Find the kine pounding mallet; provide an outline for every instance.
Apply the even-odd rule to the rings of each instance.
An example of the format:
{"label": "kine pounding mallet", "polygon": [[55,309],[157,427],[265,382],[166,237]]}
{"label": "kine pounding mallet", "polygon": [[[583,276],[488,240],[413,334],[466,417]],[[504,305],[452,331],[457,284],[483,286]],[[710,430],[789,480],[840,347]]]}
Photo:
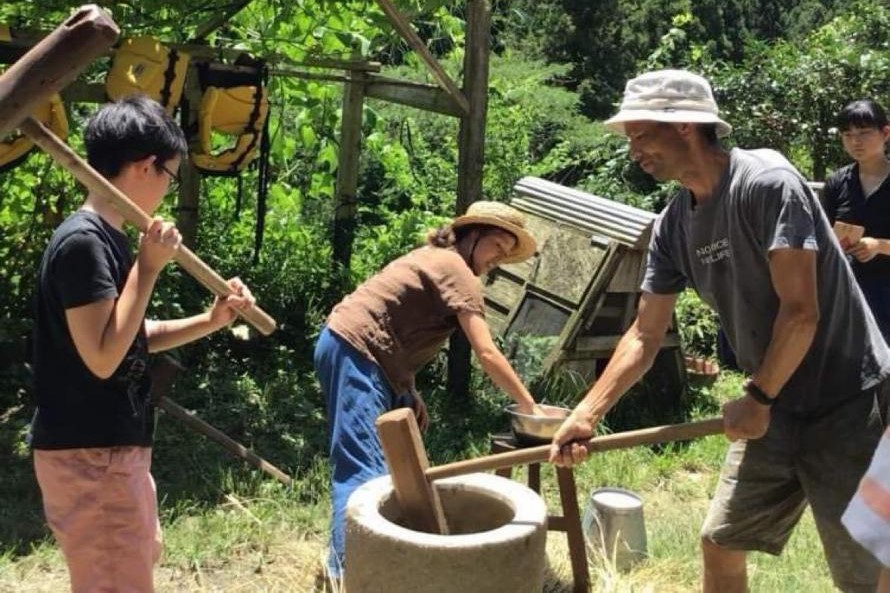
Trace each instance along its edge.
{"label": "kine pounding mallet", "polygon": [[[392,479],[394,495],[402,510],[408,528],[446,536],[447,526],[441,504],[432,481],[470,473],[496,470],[517,465],[546,462],[549,458],[550,444],[489,455],[430,468],[413,411],[408,408],[399,408],[383,414],[375,422]],[[658,426],[594,437],[578,442],[590,453],[644,445],[686,440],[722,433],[724,429],[722,417],[686,423]]]}
{"label": "kine pounding mallet", "polygon": [[[108,51],[118,38],[120,30],[107,13],[96,5],[85,5],[31,49],[0,76],[0,136],[17,128],[91,191],[106,198],[128,222],[144,232],[152,219],[41,123],[30,117],[30,113],[73,80],[91,62]],[[178,264],[216,296],[224,297],[233,294],[226,281],[185,246],[180,246],[173,258]],[[261,333],[267,336],[275,330],[276,322],[265,312],[255,305],[238,313]]]}

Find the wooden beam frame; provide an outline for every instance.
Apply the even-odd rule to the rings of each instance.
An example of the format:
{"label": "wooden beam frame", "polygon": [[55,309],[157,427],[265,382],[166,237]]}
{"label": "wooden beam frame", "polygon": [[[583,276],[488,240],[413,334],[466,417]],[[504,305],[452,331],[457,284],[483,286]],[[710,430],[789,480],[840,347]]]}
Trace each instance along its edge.
{"label": "wooden beam frame", "polygon": [[226,24],[234,16],[248,5],[253,0],[242,0],[232,5],[227,9],[211,17],[197,27],[191,41],[199,41],[204,39],[211,33]]}
{"label": "wooden beam frame", "polygon": [[437,86],[393,79],[370,74],[366,88],[366,95],[370,97],[455,117],[460,117],[464,115],[459,105],[454,101],[453,97]]}
{"label": "wooden beam frame", "polygon": [[375,0],[399,34],[418,54],[431,72],[438,83],[455,101],[465,116],[470,114],[470,104],[467,98],[432,55],[428,48],[411,26],[407,19],[394,7],[390,0]]}
{"label": "wooden beam frame", "polygon": [[[380,62],[357,59],[343,59],[325,56],[310,56],[299,61],[293,60],[281,54],[274,53],[262,56],[264,60],[286,73],[286,69],[290,67],[302,67],[351,71],[380,72],[381,66]],[[225,48],[217,48],[196,43],[164,43],[169,47],[189,54],[193,60],[216,60],[223,59],[234,60],[245,51]],[[23,54],[45,37],[48,31],[29,30],[15,30],[9,41],[0,41],[0,49],[10,49],[17,54]],[[106,55],[111,56],[115,49],[111,49]]]}

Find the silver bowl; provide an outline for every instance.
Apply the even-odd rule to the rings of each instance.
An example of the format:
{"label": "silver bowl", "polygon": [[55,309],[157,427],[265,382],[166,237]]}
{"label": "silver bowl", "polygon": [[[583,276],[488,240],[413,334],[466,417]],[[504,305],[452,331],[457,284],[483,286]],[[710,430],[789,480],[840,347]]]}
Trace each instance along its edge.
{"label": "silver bowl", "polygon": [[572,411],[567,408],[542,404],[538,406],[544,411],[545,415],[530,415],[517,412],[517,404],[511,404],[505,408],[510,417],[511,427],[517,441],[524,443],[542,444],[550,441],[559,427]]}

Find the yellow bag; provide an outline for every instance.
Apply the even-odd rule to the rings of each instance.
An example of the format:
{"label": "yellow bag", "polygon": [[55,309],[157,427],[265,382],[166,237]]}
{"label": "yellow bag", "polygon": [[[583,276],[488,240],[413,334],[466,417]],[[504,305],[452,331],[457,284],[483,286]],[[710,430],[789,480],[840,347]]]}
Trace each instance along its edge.
{"label": "yellow bag", "polygon": [[[191,158],[196,167],[208,173],[223,174],[234,174],[241,171],[256,158],[260,145],[263,127],[268,116],[269,107],[266,89],[261,86],[240,86],[225,88],[210,86],[204,91],[199,112],[199,130],[200,151],[192,151]],[[236,137],[234,146],[214,153],[213,133]]]}
{"label": "yellow bag", "polygon": [[[48,127],[62,140],[67,139],[69,128],[64,106],[59,95],[55,94],[51,98],[32,113],[31,117],[41,122]],[[0,141],[0,172],[13,168],[22,162],[30,153],[34,146],[33,142],[27,137],[21,134],[13,134]]]}
{"label": "yellow bag", "polygon": [[172,114],[181,99],[190,57],[188,54],[167,47],[153,37],[145,36],[125,39],[115,52],[111,67],[106,78],[106,93],[111,100],[117,100],[133,94],[141,93],[157,101],[164,106],[167,112]]}

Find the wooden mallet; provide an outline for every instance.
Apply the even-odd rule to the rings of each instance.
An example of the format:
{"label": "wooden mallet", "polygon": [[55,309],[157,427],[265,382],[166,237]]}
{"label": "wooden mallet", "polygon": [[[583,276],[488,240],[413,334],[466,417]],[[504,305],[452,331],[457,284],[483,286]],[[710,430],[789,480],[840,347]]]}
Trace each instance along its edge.
{"label": "wooden mallet", "polygon": [[[489,471],[520,465],[546,462],[549,458],[550,445],[548,444],[470,459],[430,468],[413,411],[406,407],[385,413],[377,419],[376,424],[393,483],[394,495],[401,508],[406,527],[416,530],[447,535],[444,513],[432,481],[469,473]],[[578,442],[590,453],[631,447],[647,444],[656,444],[691,439],[723,433],[723,418],[714,418],[690,423],[666,425],[605,435]]]}
{"label": "wooden mallet", "polygon": [[[44,125],[30,117],[31,113],[74,79],[91,62],[108,51],[116,41],[120,30],[107,13],[96,5],[87,5],[80,8],[66,21],[31,49],[0,76],[0,136],[18,128],[59,164],[70,172],[90,191],[105,198],[118,210],[125,220],[145,233],[152,219],[124,194],[110,183]],[[185,246],[180,246],[173,258],[183,268],[216,296],[224,297],[233,293],[226,281]],[[274,332],[276,322],[265,312],[255,305],[238,313],[264,335]]]}

